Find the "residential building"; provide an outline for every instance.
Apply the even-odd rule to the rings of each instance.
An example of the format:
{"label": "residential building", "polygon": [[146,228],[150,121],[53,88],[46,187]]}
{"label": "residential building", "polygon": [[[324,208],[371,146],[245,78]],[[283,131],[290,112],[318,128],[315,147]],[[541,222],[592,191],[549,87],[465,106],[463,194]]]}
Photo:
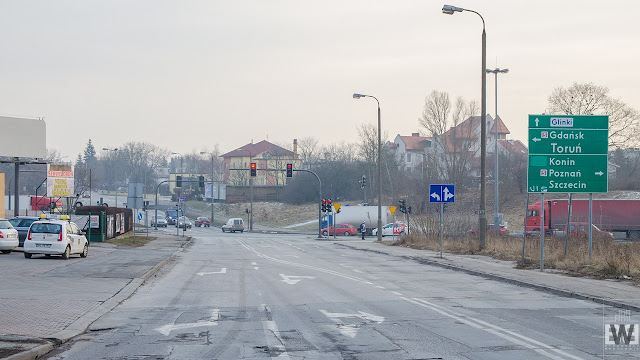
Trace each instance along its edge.
{"label": "residential building", "polygon": [[[284,186],[286,183],[286,164],[291,163],[293,164],[294,169],[299,169],[301,164],[297,154],[297,142],[294,138],[293,147],[293,151],[288,150],[265,140],[255,143],[246,144],[234,150],[222,155],[224,166],[224,182],[234,186],[245,186],[249,185],[249,179],[250,175],[249,171],[250,163],[255,162],[257,166],[257,175],[253,180],[253,186]],[[248,169],[246,170],[231,170],[233,169]]]}

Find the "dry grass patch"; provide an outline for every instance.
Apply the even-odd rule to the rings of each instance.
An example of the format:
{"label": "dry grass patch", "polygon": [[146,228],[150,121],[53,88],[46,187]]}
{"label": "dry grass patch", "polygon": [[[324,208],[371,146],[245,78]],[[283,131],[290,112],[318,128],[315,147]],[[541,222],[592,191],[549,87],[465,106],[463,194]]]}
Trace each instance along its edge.
{"label": "dry grass patch", "polygon": [[153,236],[146,237],[145,235],[137,235],[134,240],[133,234],[131,232],[124,234],[106,241],[104,242],[120,246],[137,247],[141,247],[157,238]]}
{"label": "dry grass patch", "polygon": [[[585,275],[600,278],[618,278],[629,277],[640,280],[640,242],[619,243],[603,237],[594,237],[592,243],[592,259],[588,258],[588,240],[584,236],[569,238],[565,256],[565,243],[564,238],[550,236],[545,238],[544,247],[544,267],[552,269],[563,270],[575,275]],[[456,254],[484,255],[503,260],[516,261],[519,268],[539,268],[540,258],[540,237],[527,237],[525,248],[525,263],[521,264],[522,254],[522,237],[500,236],[488,234],[484,249],[480,250],[478,237],[461,232],[460,227],[453,225],[455,234],[446,234],[443,238],[443,251]],[[439,225],[435,228],[433,219],[418,219],[412,225],[413,233],[402,237],[391,245],[401,246],[436,251],[440,250]],[[450,219],[455,224],[466,224],[466,219],[462,218],[457,221]]]}

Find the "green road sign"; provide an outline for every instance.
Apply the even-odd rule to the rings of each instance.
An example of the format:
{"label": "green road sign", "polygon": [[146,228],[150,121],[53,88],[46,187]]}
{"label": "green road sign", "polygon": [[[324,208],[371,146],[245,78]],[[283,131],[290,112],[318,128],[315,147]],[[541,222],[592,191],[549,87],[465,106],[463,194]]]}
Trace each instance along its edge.
{"label": "green road sign", "polygon": [[607,157],[608,151],[608,116],[536,115],[529,115],[529,143],[528,192],[587,193],[608,191]]}
{"label": "green road sign", "polygon": [[604,115],[529,115],[529,129],[541,128],[566,129],[593,129],[608,130],[609,117]]}
{"label": "green road sign", "polygon": [[568,155],[579,154],[606,154],[608,150],[608,130],[589,130],[583,129],[579,130],[555,129],[529,129],[529,153],[550,154],[564,154]]}

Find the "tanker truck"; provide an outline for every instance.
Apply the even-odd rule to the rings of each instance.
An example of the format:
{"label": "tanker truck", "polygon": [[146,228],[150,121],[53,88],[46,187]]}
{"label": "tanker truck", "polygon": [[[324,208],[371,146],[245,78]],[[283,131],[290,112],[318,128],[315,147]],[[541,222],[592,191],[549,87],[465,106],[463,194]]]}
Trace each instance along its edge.
{"label": "tanker truck", "polygon": [[[333,216],[335,216],[335,224],[349,224],[354,226],[359,229],[360,224],[365,221],[367,232],[370,236],[372,229],[377,228],[378,210],[378,206],[346,206],[344,205],[340,207],[340,212],[336,214],[334,211],[333,214],[323,215],[322,220],[322,227],[326,228],[328,223],[333,224]],[[393,217],[388,206],[382,206],[381,218],[383,226],[393,221]]]}
{"label": "tanker truck", "polygon": [[[601,230],[609,232],[624,232],[628,238],[634,237],[640,239],[640,200],[593,199],[592,204],[592,223]],[[564,231],[568,218],[568,199],[544,200],[544,231],[548,233],[556,231]],[[579,199],[571,201],[571,222],[589,222],[589,201],[585,199]],[[540,201],[528,206],[526,221],[526,231],[539,231],[541,227],[540,222]]]}

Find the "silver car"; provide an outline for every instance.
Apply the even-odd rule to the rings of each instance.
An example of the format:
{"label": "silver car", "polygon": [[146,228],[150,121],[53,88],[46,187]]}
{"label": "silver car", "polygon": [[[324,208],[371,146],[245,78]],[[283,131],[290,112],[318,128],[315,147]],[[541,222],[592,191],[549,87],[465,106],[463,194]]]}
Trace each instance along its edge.
{"label": "silver car", "polygon": [[151,226],[163,227],[167,227],[168,225],[168,223],[165,217],[160,215],[159,214],[156,218],[151,220]]}
{"label": "silver car", "polygon": [[177,226],[181,228],[192,228],[192,223],[189,218],[185,216],[182,216],[178,219],[176,227]]}

